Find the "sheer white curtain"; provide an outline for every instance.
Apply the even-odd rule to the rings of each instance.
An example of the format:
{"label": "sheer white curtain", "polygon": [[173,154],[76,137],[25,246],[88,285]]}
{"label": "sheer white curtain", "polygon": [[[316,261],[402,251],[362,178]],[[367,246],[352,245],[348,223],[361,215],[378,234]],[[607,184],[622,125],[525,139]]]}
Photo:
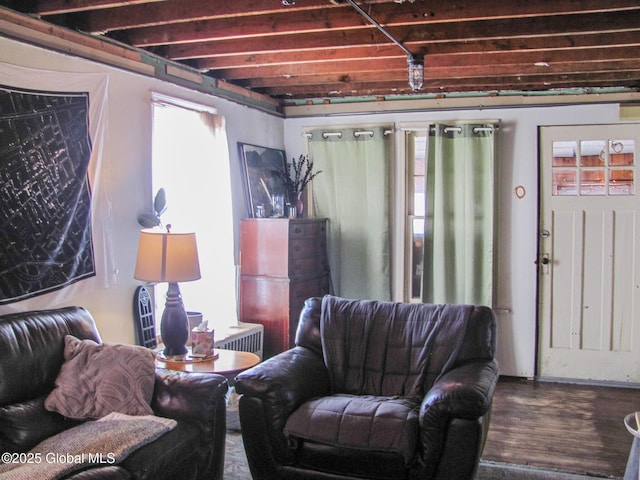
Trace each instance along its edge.
{"label": "sheer white curtain", "polygon": [[427,149],[425,184],[425,233],[423,268],[422,301],[430,303],[464,303],[492,305],[493,287],[494,186],[494,175],[496,148],[496,130],[492,124],[468,124],[446,125],[437,124],[430,131]]}
{"label": "sheer white curtain", "polygon": [[[216,328],[237,324],[236,281],[234,257],[229,154],[224,118],[213,113],[183,108],[157,101],[154,105],[153,152],[153,183],[154,193],[161,187],[165,188],[167,199],[167,212],[161,216],[163,224],[172,224],[174,231],[192,231],[196,233],[202,278],[198,281],[181,283],[180,287],[185,307],[189,311],[203,312],[204,319]],[[156,304],[160,311],[164,308],[166,284],[156,286]]]}
{"label": "sheer white curtain", "polygon": [[313,194],[314,208],[317,217],[328,218],[328,250],[333,290],[335,294],[345,297],[387,300],[391,299],[390,264],[390,173],[392,146],[392,135],[385,135],[385,127],[347,129],[336,130],[316,130],[309,132],[308,139],[309,153],[315,168],[322,171],[313,181]]}

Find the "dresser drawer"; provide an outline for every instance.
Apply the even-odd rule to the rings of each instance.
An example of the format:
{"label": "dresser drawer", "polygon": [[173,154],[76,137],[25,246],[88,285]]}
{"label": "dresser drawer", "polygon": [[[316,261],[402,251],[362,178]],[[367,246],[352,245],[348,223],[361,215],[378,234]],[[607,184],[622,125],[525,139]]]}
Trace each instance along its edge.
{"label": "dresser drawer", "polygon": [[313,238],[290,239],[289,258],[290,265],[294,259],[322,255],[326,255],[326,241],[324,237],[317,237]]}
{"label": "dresser drawer", "polygon": [[289,226],[289,235],[290,239],[321,237],[325,237],[326,231],[326,220],[316,220],[314,221],[306,221],[298,222],[292,221]]}
{"label": "dresser drawer", "polygon": [[292,276],[317,275],[323,274],[329,271],[327,256],[323,253],[322,255],[310,256],[299,258],[291,258],[289,265],[289,275]]}
{"label": "dresser drawer", "polygon": [[305,300],[311,297],[320,297],[328,293],[329,293],[329,274],[325,274],[316,277],[299,280],[291,281],[290,288],[290,296],[291,308],[297,311],[298,314]]}

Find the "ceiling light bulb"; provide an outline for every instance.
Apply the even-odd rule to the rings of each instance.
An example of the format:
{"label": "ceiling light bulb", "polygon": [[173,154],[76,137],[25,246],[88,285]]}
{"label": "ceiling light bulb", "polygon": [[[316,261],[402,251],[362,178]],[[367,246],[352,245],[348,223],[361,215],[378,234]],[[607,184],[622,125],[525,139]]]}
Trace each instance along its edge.
{"label": "ceiling light bulb", "polygon": [[419,54],[410,54],[407,56],[408,68],[408,81],[409,85],[413,91],[418,91],[422,88],[424,81],[424,59],[423,55]]}

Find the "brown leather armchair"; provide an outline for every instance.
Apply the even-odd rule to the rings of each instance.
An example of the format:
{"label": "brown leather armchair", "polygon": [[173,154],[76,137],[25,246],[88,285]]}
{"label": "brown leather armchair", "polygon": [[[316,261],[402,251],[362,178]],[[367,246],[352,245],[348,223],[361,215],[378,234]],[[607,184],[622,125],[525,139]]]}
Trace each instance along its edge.
{"label": "brown leather armchair", "polygon": [[476,472],[489,425],[491,405],[499,369],[494,356],[496,341],[496,323],[494,313],[487,307],[463,305],[434,305],[351,300],[327,296],[307,300],[302,311],[294,347],[237,376],[236,391],[241,394],[239,408],[243,439],[253,479],[412,479],[471,480]]}
{"label": "brown leather armchair", "polygon": [[[101,342],[100,337],[93,319],[88,311],[79,307],[64,308],[11,314],[0,317],[0,452],[26,452],[44,440],[81,423],[45,409],[45,399],[54,387],[54,383],[64,361],[65,335]],[[223,479],[226,426],[226,397],[228,382],[223,376],[211,374],[193,374],[157,369],[151,407],[155,415],[177,420],[177,426],[166,434],[132,452],[122,463],[116,465],[94,464],[63,478],[77,479]]]}

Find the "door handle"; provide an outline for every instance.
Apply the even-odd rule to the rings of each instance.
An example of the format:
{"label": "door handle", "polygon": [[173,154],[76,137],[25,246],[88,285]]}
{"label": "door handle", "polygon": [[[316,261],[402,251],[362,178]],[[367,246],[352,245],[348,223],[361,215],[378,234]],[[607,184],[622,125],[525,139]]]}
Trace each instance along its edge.
{"label": "door handle", "polygon": [[550,262],[549,258],[546,255],[542,257],[541,262],[542,265],[548,265]]}

